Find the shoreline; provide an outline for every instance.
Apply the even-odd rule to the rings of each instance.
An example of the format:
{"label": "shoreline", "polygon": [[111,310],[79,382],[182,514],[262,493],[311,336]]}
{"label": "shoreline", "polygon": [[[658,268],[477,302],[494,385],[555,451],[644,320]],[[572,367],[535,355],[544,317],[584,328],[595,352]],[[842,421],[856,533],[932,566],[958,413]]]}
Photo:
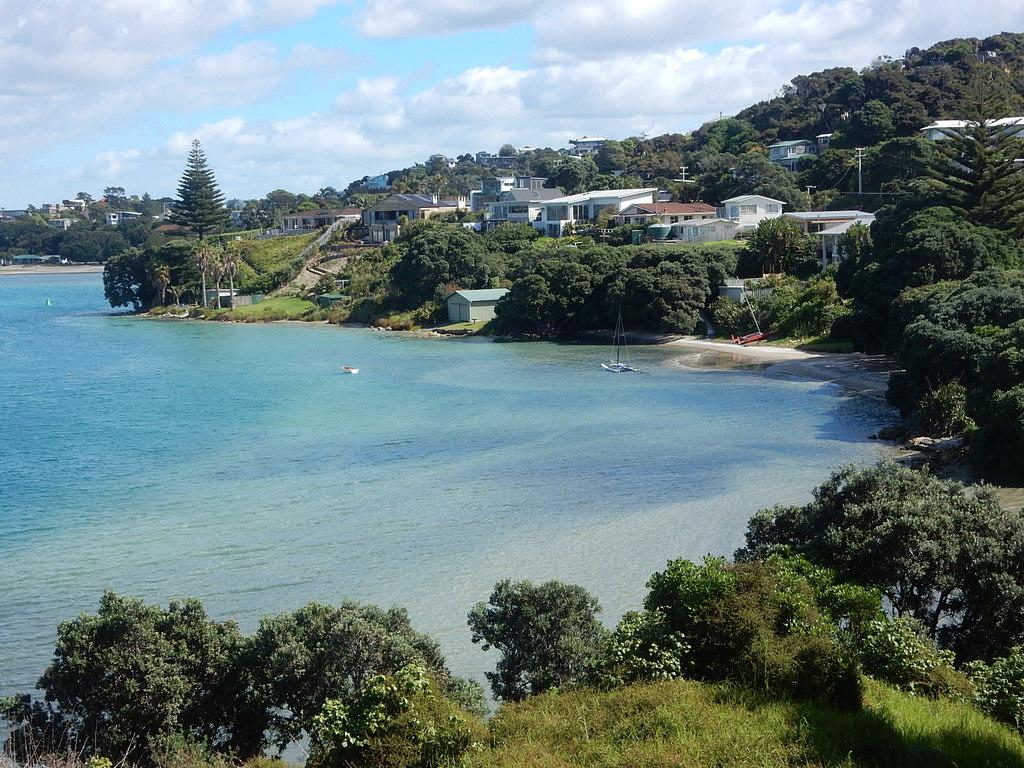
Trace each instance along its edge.
{"label": "shoreline", "polygon": [[45,275],[68,274],[101,274],[104,270],[104,265],[80,264],[74,265],[20,265],[0,266],[0,275]]}

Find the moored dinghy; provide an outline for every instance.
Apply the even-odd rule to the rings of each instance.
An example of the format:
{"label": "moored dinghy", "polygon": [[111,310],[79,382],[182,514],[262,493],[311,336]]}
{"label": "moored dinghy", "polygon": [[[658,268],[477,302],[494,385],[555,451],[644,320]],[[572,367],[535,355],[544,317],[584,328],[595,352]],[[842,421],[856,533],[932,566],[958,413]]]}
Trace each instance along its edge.
{"label": "moored dinghy", "polygon": [[342,373],[346,374],[350,374],[354,375],[359,373],[359,368],[350,366],[342,366]]}

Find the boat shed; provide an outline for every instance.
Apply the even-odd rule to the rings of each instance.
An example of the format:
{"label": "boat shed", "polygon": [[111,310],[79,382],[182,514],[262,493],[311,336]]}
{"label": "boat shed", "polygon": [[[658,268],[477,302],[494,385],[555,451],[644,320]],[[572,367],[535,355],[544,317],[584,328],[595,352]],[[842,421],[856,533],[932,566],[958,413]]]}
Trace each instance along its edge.
{"label": "boat shed", "polygon": [[462,290],[451,293],[446,298],[449,323],[456,323],[463,322],[468,323],[482,322],[492,319],[495,315],[495,307],[498,300],[509,292],[505,287],[496,289]]}

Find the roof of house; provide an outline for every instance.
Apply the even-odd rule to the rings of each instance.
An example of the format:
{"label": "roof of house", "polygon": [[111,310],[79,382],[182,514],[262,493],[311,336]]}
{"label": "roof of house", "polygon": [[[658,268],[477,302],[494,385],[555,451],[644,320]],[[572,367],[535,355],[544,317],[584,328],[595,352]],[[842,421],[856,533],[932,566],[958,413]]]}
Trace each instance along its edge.
{"label": "roof of house", "polygon": [[494,289],[460,290],[452,293],[446,296],[446,300],[454,296],[459,296],[471,302],[478,301],[491,301],[499,299],[510,291],[506,288],[497,288]]}
{"label": "roof of house", "polygon": [[841,222],[832,226],[819,231],[815,234],[820,236],[829,235],[840,235],[844,234],[852,227],[857,224],[870,225],[875,219],[874,214],[866,214],[860,217]]}
{"label": "roof of house", "polygon": [[753,199],[761,200],[783,204],[785,204],[785,201],[775,199],[762,195],[749,194],[745,195],[740,195],[729,199],[723,200],[723,204],[734,203],[738,203]]}
{"label": "roof of house", "polygon": [[652,214],[650,215],[679,214],[696,214],[700,213],[711,214],[717,212],[715,207],[703,202],[697,203],[657,202],[655,203],[641,203],[632,205],[621,212],[620,216]]}
{"label": "roof of house", "polygon": [[799,139],[797,140],[790,140],[778,142],[773,144],[769,146],[769,148],[778,147],[787,147],[796,146],[804,144],[814,144],[810,141],[805,139]]}
{"label": "roof of house", "polygon": [[438,199],[437,201],[430,195],[411,193],[395,193],[369,207],[367,210],[372,210],[379,209],[384,206],[389,206],[397,204],[403,204],[418,208],[458,207],[457,201],[453,200]]}
{"label": "roof of house", "polygon": [[516,188],[502,192],[497,202],[521,202],[544,201],[560,198],[564,194],[563,190],[556,188],[542,188],[538,189],[520,188]]}
{"label": "roof of house", "polygon": [[628,188],[626,189],[594,190],[590,192],[581,193],[552,199],[544,202],[563,204],[573,204],[586,202],[594,198],[602,198],[613,197],[626,198],[644,194],[652,194],[658,192],[657,188]]}
{"label": "roof of house", "polygon": [[712,224],[721,223],[735,225],[738,223],[730,219],[715,217],[716,218],[711,218],[695,220],[680,222],[674,225],[678,227],[687,226],[701,227]]}
{"label": "roof of house", "polygon": [[846,220],[858,218],[869,217],[874,218],[873,214],[855,210],[847,210],[827,211],[812,211],[790,212],[783,213],[783,218],[805,221]]}
{"label": "roof of house", "polygon": [[[932,129],[961,129],[968,126],[977,125],[977,121],[957,120],[937,120],[921,129],[922,131]],[[988,121],[989,125],[999,126],[1018,125],[1024,125],[1024,117],[1007,117]]]}

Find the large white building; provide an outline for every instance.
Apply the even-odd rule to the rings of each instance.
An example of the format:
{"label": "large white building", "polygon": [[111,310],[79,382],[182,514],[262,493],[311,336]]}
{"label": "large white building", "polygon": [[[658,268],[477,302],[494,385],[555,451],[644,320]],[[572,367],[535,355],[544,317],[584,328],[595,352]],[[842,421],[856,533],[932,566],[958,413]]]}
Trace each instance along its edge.
{"label": "large white building", "polygon": [[742,195],[722,201],[725,209],[725,218],[737,224],[737,232],[741,234],[752,231],[763,220],[781,217],[784,202],[761,195]]}
{"label": "large white building", "polygon": [[541,217],[531,222],[535,228],[550,237],[560,237],[568,226],[574,226],[594,221],[599,214],[606,211],[615,215],[632,205],[653,203],[658,188],[634,188],[627,189],[599,190],[561,197],[546,201],[541,204]]}

